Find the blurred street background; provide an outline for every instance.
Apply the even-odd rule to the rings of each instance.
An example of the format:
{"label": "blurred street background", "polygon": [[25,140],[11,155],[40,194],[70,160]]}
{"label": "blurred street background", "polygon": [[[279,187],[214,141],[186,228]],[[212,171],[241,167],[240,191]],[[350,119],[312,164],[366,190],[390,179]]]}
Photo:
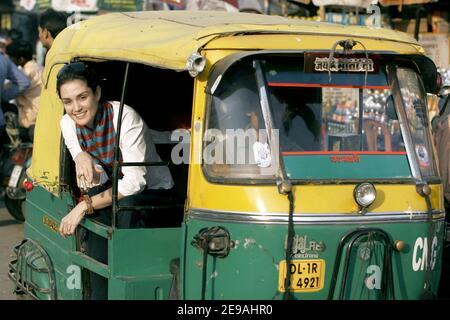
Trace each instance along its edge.
{"label": "blurred street background", "polygon": [[16,300],[15,295],[12,294],[12,284],[7,275],[8,265],[11,259],[14,246],[20,243],[23,238],[23,224],[16,221],[7,211],[3,201],[0,201],[0,300]]}

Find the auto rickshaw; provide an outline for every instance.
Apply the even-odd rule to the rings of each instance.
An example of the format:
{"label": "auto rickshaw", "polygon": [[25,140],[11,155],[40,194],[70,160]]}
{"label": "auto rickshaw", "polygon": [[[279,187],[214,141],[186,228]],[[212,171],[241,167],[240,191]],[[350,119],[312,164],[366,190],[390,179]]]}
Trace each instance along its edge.
{"label": "auto rickshaw", "polygon": [[[212,12],[137,12],[109,14],[92,18],[69,27],[58,36],[46,59],[40,111],[37,121],[32,163],[29,174],[24,242],[15,248],[16,257],[11,261],[9,274],[17,294],[27,294],[37,299],[89,299],[88,271],[108,278],[108,299],[420,299],[436,297],[441,269],[441,258],[446,232],[443,191],[431,138],[425,93],[438,91],[436,67],[416,41],[404,33],[382,29],[339,25],[252,14]],[[97,69],[105,84],[103,94],[108,98],[132,106],[158,135],[155,142],[163,164],[169,166],[180,201],[152,203],[132,208],[146,215],[146,226],[138,229],[120,229],[115,226],[115,219],[122,209],[117,202],[117,181],[120,167],[140,164],[115,162],[113,185],[113,222],[110,227],[85,217],[74,236],[62,238],[57,231],[60,221],[75,203],[80,192],[76,186],[73,162],[62,140],[59,125],[64,109],[56,91],[56,74],[66,63],[81,60]],[[85,254],[82,235],[87,229],[108,240],[108,264],[101,263]]]}

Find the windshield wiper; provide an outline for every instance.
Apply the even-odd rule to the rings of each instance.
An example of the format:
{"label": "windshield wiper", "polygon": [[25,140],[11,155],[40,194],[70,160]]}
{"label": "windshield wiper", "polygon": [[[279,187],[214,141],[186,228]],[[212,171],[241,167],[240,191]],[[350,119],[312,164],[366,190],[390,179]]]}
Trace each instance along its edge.
{"label": "windshield wiper", "polygon": [[255,70],[256,81],[258,86],[260,100],[262,112],[267,132],[267,136],[271,151],[272,161],[275,161],[275,165],[278,191],[279,193],[287,196],[289,201],[289,209],[288,230],[286,250],[285,252],[286,268],[285,282],[284,286],[285,288],[284,299],[290,299],[291,297],[290,291],[291,275],[289,271],[292,259],[291,260],[293,249],[293,242],[295,234],[293,219],[294,205],[295,205],[293,192],[291,183],[287,176],[285,167],[280,148],[278,136],[275,132],[273,126],[274,121],[271,113],[267,91],[266,80],[259,60],[254,60],[253,63]]}

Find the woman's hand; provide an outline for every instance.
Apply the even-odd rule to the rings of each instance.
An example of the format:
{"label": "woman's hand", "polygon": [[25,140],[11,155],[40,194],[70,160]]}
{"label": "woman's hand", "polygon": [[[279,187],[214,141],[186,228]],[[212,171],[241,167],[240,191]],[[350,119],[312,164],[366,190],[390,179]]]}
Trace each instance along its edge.
{"label": "woman's hand", "polygon": [[68,236],[73,235],[78,225],[83,218],[87,209],[87,204],[83,201],[79,203],[61,220],[61,223],[59,227],[59,233],[64,237]]}
{"label": "woman's hand", "polygon": [[86,190],[92,187],[94,175],[94,160],[91,155],[86,152],[81,152],[76,156],[74,160],[76,165],[77,184],[81,190]]}
{"label": "woman's hand", "polygon": [[101,181],[102,174],[104,174],[104,171],[102,167],[96,164],[94,164],[93,179],[92,183],[95,185],[99,185]]}

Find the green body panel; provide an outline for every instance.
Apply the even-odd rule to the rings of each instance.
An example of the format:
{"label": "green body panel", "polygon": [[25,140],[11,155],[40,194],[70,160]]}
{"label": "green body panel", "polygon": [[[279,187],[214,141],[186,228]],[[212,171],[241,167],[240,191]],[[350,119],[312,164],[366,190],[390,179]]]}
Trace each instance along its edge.
{"label": "green body panel", "polygon": [[168,299],[173,277],[169,270],[170,266],[170,260],[180,257],[180,240],[181,228],[160,228],[158,229],[116,229],[113,235],[113,239],[110,244],[112,255],[110,256],[111,276],[108,290],[110,299]]}
{"label": "green body panel", "polygon": [[133,300],[167,300],[172,282],[172,276],[166,275],[161,276],[147,277],[114,277],[110,279],[108,291],[109,299],[114,300],[130,299]]}
{"label": "green body panel", "polygon": [[[115,229],[109,242],[109,265],[102,264],[77,250],[76,240],[74,236],[65,238],[61,237],[57,231],[61,218],[69,211],[73,204],[72,196],[67,193],[62,193],[61,197],[56,197],[38,185],[27,195],[27,219],[25,225],[25,238],[35,240],[49,256],[51,263],[50,269],[55,276],[57,299],[82,299],[82,281],[75,287],[73,280],[74,273],[72,267],[77,266],[89,269],[109,278],[109,299],[167,299],[172,281],[172,275],[169,270],[171,260],[180,256],[181,228],[139,229]],[[47,288],[49,284],[48,275],[34,272],[33,276],[42,288]],[[107,229],[94,223],[87,223],[86,226],[91,230],[105,237],[107,236]],[[46,299],[49,297],[42,295],[38,298]]]}
{"label": "green body panel", "polygon": [[[51,269],[55,278],[58,299],[82,299],[82,287],[69,288],[68,284],[73,273],[69,271],[72,266],[82,266],[109,276],[109,299],[167,299],[174,279],[169,268],[171,260],[180,257],[180,299],[201,299],[202,286],[203,252],[191,244],[196,234],[205,227],[222,226],[228,230],[234,245],[227,257],[223,258],[208,257],[206,277],[206,299],[283,299],[283,293],[279,291],[279,264],[285,257],[286,224],[261,224],[204,221],[197,219],[188,219],[181,228],[141,229],[115,229],[109,242],[109,266],[102,265],[76,250],[75,237],[62,238],[55,230],[61,218],[70,209],[72,198],[64,193],[60,199],[39,187],[35,187],[27,199],[27,220],[25,226],[25,237],[38,243],[48,255],[51,261]],[[392,251],[392,269],[395,299],[420,299],[423,295],[424,282],[429,282],[432,292],[436,293],[440,275],[444,225],[442,219],[431,223],[412,221],[363,224],[295,224],[296,239],[294,243],[298,254],[293,260],[323,259],[325,263],[324,285],[321,291],[294,293],[296,299],[327,299],[330,288],[338,245],[343,236],[353,230],[368,228],[380,228],[389,235],[391,244],[396,240],[402,240],[407,244],[402,252]],[[346,299],[382,299],[380,288],[367,289],[377,267],[383,275],[384,245],[379,237],[369,239],[365,236],[356,241],[350,253],[347,285],[342,297]],[[344,251],[340,264],[333,298],[339,298],[343,276],[344,262],[348,255]],[[42,288],[49,288],[48,275],[35,270],[31,276],[33,282]],[[427,272],[426,248],[431,248],[432,272]],[[43,260],[35,260],[36,269],[43,268]],[[367,261],[362,258],[369,247],[371,254]],[[321,249],[313,249],[312,242],[321,244]],[[48,295],[42,294],[38,298],[48,299]],[[105,234],[105,230],[100,227],[97,232]]]}
{"label": "green body panel", "polygon": [[[227,228],[235,244],[226,258],[208,258],[207,269],[206,299],[283,299],[283,294],[278,290],[279,262],[285,259],[285,242],[287,231],[287,224],[255,224],[220,222],[210,222],[192,219],[186,223],[187,237],[185,263],[183,273],[184,299],[201,299],[202,286],[203,253],[189,243],[203,227],[220,226]],[[425,267],[421,265],[424,250],[415,244],[419,237],[429,239],[429,224],[425,222],[378,223],[363,226],[338,224],[295,225],[295,234],[306,237],[307,248],[311,241],[325,244],[325,251],[305,251],[303,256],[297,259],[325,259],[324,289],[316,292],[303,292],[293,294],[298,299],[327,299],[332,277],[337,249],[340,239],[349,231],[364,228],[380,228],[389,234],[391,241],[402,240],[407,244],[403,252],[392,251],[392,265],[395,299],[420,299],[423,293],[424,281],[426,277]],[[361,248],[367,246],[367,237],[356,243],[350,255],[348,276],[344,299],[377,299],[380,295],[380,289],[368,290],[364,282],[373,273],[372,269],[367,269],[372,265],[378,266],[382,272],[384,254],[380,240],[374,238],[371,258],[367,261],[360,259]],[[429,282],[431,283],[431,290],[436,294],[440,275],[444,225],[443,221],[433,221],[432,238],[436,237],[436,245],[434,249],[435,261]],[[341,287],[345,254],[343,254],[333,298],[338,298]],[[413,257],[417,271],[413,270]],[[431,241],[427,240],[429,246]]]}
{"label": "green body panel", "polygon": [[[356,155],[341,153],[343,154],[287,156],[283,157],[286,168],[287,176],[292,179],[374,179],[397,178],[411,178],[410,169],[406,155]],[[333,157],[337,157],[343,159],[344,157],[348,158],[347,162],[333,161]]]}
{"label": "green body panel", "polygon": [[114,231],[112,245],[112,262],[111,271],[113,276],[127,276],[136,277],[140,276],[144,277],[170,275],[169,269],[170,261],[180,256],[180,240],[181,228],[159,228],[157,229],[117,229]]}

